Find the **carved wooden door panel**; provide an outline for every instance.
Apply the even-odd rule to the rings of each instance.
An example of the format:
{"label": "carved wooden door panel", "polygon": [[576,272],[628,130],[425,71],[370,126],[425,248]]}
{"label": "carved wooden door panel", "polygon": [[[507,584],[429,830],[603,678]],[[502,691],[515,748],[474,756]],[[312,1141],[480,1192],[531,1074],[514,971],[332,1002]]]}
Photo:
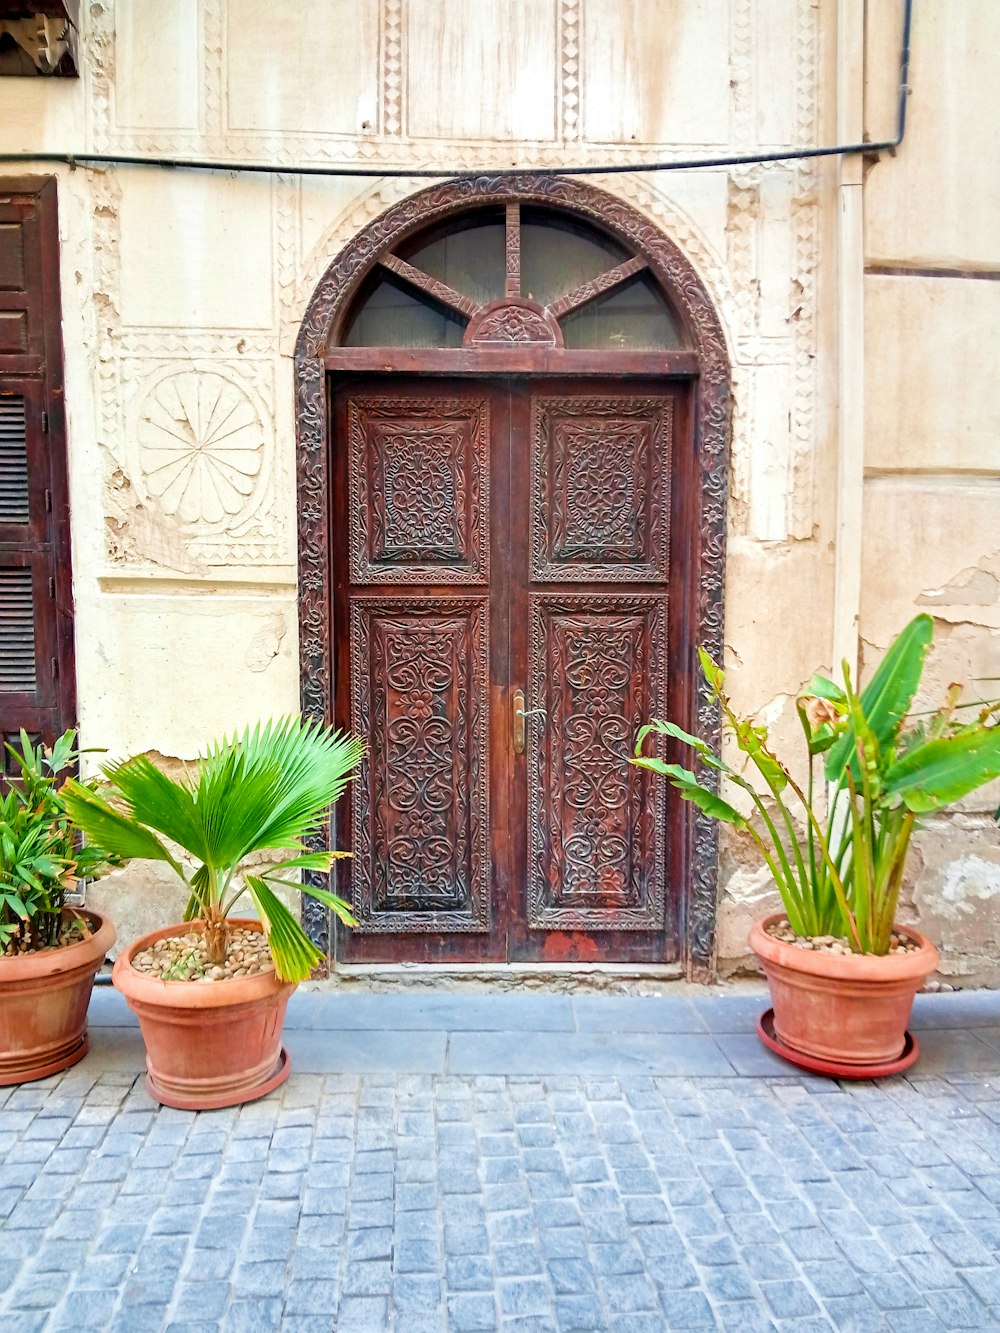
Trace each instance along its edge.
{"label": "carved wooden door panel", "polygon": [[677,956],[677,895],[670,892],[663,788],[626,762],[636,729],[646,717],[667,713],[670,682],[667,636],[672,449],[684,398],[629,381],[449,380],[411,378],[356,380],[334,398],[334,638],[336,646],[336,721],[364,735],[370,750],[349,805],[339,812],[338,840],[355,854],[338,868],[338,886],[353,902],[360,929],[339,934],[337,956],[349,960],[671,960]]}
{"label": "carved wooden door panel", "polygon": [[526,736],[524,790],[524,887],[512,918],[509,955],[526,960],[663,961],[676,956],[676,900],[668,891],[664,787],[628,763],[637,728],[650,716],[667,716],[669,679],[667,630],[672,451],[679,397],[625,381],[532,382],[513,402],[512,429],[515,450],[527,465],[513,468],[512,512],[530,516],[515,532],[511,553],[514,581],[512,615],[519,628],[511,651],[516,672],[525,683]]}

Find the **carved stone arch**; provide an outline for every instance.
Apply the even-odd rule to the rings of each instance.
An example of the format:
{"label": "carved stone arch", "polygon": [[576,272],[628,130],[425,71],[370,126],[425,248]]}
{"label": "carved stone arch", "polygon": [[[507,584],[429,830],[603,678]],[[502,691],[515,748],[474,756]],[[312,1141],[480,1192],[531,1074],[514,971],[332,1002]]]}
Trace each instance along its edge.
{"label": "carved stone arch", "polygon": [[[698,571],[690,639],[720,661],[723,653],[726,522],[730,412],[730,365],[721,320],[697,271],[679,247],[631,204],[575,179],[527,174],[517,176],[464,179],[433,186],[396,203],[362,229],[331,262],[318,283],[305,311],[295,348],[296,418],[299,547],[300,698],[303,714],[328,721],[330,717],[333,671],[330,607],[331,516],[325,357],[358,288],[379,259],[411,235],[432,225],[491,204],[527,203],[587,219],[633,249],[645,260],[679,317],[698,363],[693,435],[699,493],[696,551],[691,553],[691,568]],[[690,835],[686,936],[689,974],[706,979],[713,975],[718,867],[718,826],[689,805]],[[714,747],[719,740],[719,714],[699,693],[688,720],[695,733]],[[305,899],[306,923],[315,939],[327,943],[326,911],[309,898]]]}

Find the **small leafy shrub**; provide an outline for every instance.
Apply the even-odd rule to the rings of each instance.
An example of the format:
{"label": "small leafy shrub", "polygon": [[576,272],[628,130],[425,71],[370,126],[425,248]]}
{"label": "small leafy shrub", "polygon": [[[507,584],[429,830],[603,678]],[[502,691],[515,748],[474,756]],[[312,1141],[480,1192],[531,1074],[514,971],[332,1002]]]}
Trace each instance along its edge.
{"label": "small leafy shrub", "polygon": [[[63,942],[68,919],[64,896],[80,881],[106,870],[110,859],[94,844],[83,845],[80,830],[68,812],[59,787],[60,776],[75,768],[79,754],[74,750],[76,732],[68,729],[49,750],[40,743],[35,746],[22,728],[19,747],[6,746],[21,775],[0,798],[0,952],[15,953],[56,947]],[[83,918],[76,918],[78,934],[85,935],[90,930]]]}

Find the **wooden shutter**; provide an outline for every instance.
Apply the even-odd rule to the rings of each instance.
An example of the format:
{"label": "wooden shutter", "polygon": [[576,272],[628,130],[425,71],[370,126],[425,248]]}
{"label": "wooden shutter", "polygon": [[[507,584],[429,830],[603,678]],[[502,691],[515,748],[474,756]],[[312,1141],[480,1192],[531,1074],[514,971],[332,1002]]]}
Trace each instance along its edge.
{"label": "wooden shutter", "polygon": [[[0,179],[0,738],[10,740],[22,729],[50,741],[75,720],[72,609],[62,379],[55,181],[47,178]],[[8,769],[4,758],[0,774]]]}

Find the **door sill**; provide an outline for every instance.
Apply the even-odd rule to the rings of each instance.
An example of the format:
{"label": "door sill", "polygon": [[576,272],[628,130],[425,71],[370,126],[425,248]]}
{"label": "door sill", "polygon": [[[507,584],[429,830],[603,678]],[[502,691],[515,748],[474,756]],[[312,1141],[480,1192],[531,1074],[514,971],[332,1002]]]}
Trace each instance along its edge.
{"label": "door sill", "polygon": [[686,977],[681,963],[660,964],[536,963],[473,963],[332,964],[327,982],[378,986],[439,985],[445,981],[503,989],[544,989],[548,983],[557,986],[560,991],[609,989],[623,982],[682,982]]}

